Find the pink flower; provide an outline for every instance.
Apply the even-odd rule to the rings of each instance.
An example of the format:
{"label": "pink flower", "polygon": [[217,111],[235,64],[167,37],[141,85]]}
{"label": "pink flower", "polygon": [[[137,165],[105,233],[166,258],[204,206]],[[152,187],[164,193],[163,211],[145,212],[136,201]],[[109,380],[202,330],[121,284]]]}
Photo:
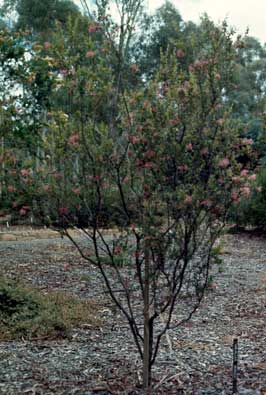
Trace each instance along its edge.
{"label": "pink flower", "polygon": [[42,188],[44,192],[48,192],[50,190],[50,186],[46,184],[45,186],[44,184]]}
{"label": "pink flower", "polygon": [[93,51],[87,51],[86,53],[86,57],[89,58],[94,58],[95,56],[95,52]]}
{"label": "pink flower", "polygon": [[17,189],[13,186],[12,185],[8,185],[7,189],[9,193],[13,193],[16,192]]}
{"label": "pink flower", "polygon": [[44,49],[46,49],[46,50],[50,48],[51,47],[51,43],[46,41],[44,44]]}
{"label": "pink flower", "polygon": [[184,198],[184,203],[187,204],[192,204],[193,200],[192,196],[186,196],[185,200]]}
{"label": "pink flower", "polygon": [[241,188],[241,193],[246,197],[248,197],[250,195],[251,191],[249,186],[245,186]]}
{"label": "pink flower", "polygon": [[17,170],[13,169],[11,170],[10,171],[9,169],[8,174],[13,176],[17,174]]}
{"label": "pink flower", "polygon": [[241,182],[241,178],[239,176],[236,176],[232,177],[232,180],[234,184],[240,184]]}
{"label": "pink flower", "polygon": [[144,166],[144,161],[139,159],[137,159],[136,162],[136,166],[139,168],[143,168]]}
{"label": "pink flower", "polygon": [[216,73],[214,77],[216,81],[222,80],[221,79],[221,75],[218,73]]}
{"label": "pink flower", "polygon": [[144,165],[145,168],[153,168],[155,164],[152,162],[146,162]]}
{"label": "pink flower", "polygon": [[235,191],[234,190],[231,194],[231,197],[234,202],[238,202],[239,200],[239,194]]}
{"label": "pink flower", "polygon": [[148,152],[147,150],[144,154],[144,157],[148,158],[152,158],[156,156],[154,155],[156,155],[154,151],[150,150]]}
{"label": "pink flower", "polygon": [[217,285],[216,283],[211,283],[209,287],[211,288],[209,289],[216,290],[218,286]]}
{"label": "pink flower", "polygon": [[122,248],[119,246],[115,246],[114,250],[114,254],[117,255],[122,253]]}
{"label": "pink flower", "polygon": [[185,89],[189,89],[190,87],[191,86],[189,81],[187,80],[185,80],[183,84],[183,86]]}
{"label": "pink flower", "polygon": [[26,169],[22,169],[20,172],[20,173],[22,177],[26,177],[30,175],[30,170]]}
{"label": "pink flower", "polygon": [[68,144],[73,146],[77,146],[79,144],[79,140],[80,138],[79,134],[75,133],[71,135],[68,140]]}
{"label": "pink flower", "polygon": [[19,212],[20,215],[23,216],[27,214],[27,211],[23,208],[21,208]]}
{"label": "pink flower", "polygon": [[20,212],[19,210],[20,215],[25,215],[30,211],[30,207],[28,206],[23,206],[20,210]]}
{"label": "pink flower", "polygon": [[242,138],[242,144],[245,145],[252,145],[253,144],[253,140],[251,139],[244,138],[243,140]]}
{"label": "pink flower", "polygon": [[205,147],[201,149],[200,152],[201,156],[206,156],[208,153],[208,149],[209,148]]}
{"label": "pink flower", "polygon": [[130,287],[130,280],[127,276],[125,279],[124,277],[124,285],[125,289],[129,289]]}
{"label": "pink flower", "polygon": [[65,263],[63,267],[65,271],[67,271],[71,268],[70,267],[69,263]]}
{"label": "pink flower", "polygon": [[130,141],[133,145],[141,143],[140,142],[140,138],[136,136],[129,136],[128,141],[129,139],[129,143]]}
{"label": "pink flower", "polygon": [[54,178],[57,179],[58,179],[62,178],[62,174],[58,173],[60,172],[55,172],[53,175]]}
{"label": "pink flower", "polygon": [[150,110],[151,108],[151,104],[149,100],[145,100],[143,104],[143,106],[146,110]]}
{"label": "pink flower", "polygon": [[230,162],[228,158],[225,158],[221,160],[218,164],[219,167],[223,169],[227,168],[229,166]]}
{"label": "pink flower", "polygon": [[174,118],[176,119],[171,119],[170,118],[169,123],[171,126],[175,126],[178,125],[179,121],[180,122],[178,118]]}
{"label": "pink flower", "polygon": [[134,113],[130,112],[128,115],[128,119],[131,124],[134,120]]}
{"label": "pink flower", "polygon": [[93,33],[97,31],[97,30],[94,24],[93,24],[89,26],[88,31],[89,33]]}
{"label": "pink flower", "polygon": [[188,170],[190,168],[186,165],[181,165],[176,168],[180,171],[183,172],[184,172]]}
{"label": "pink flower", "polygon": [[262,192],[262,186],[258,186],[256,189],[257,192],[260,193]]}
{"label": "pink flower", "polygon": [[93,181],[97,181],[96,182],[100,181],[100,176],[98,175],[94,176],[89,176],[89,179]]}
{"label": "pink flower", "polygon": [[192,143],[188,143],[186,146],[186,150],[189,151],[193,151],[193,147]]}
{"label": "pink flower", "polygon": [[247,169],[243,169],[240,174],[241,177],[245,177],[248,176],[249,171]]}
{"label": "pink flower", "polygon": [[183,50],[182,49],[178,49],[176,52],[176,56],[179,58],[183,58],[184,56],[185,55]]}
{"label": "pink flower", "polygon": [[24,179],[24,181],[27,185],[31,185],[33,182],[33,180],[28,178]]}
{"label": "pink flower", "polygon": [[132,64],[131,67],[131,71],[134,73],[138,72],[139,70],[138,66],[136,64]]}
{"label": "pink flower", "polygon": [[141,140],[143,144],[147,144],[148,143],[148,139],[144,137],[141,139]]}
{"label": "pink flower", "polygon": [[72,191],[74,194],[79,195],[81,191],[81,189],[79,188],[73,188]]}
{"label": "pink flower", "polygon": [[101,30],[101,26],[100,25],[92,24],[90,25],[89,26],[88,31],[89,33],[93,33],[98,31]]}
{"label": "pink flower", "polygon": [[253,175],[248,176],[248,180],[251,181],[255,181],[256,179],[256,174],[251,174]]}
{"label": "pink flower", "polygon": [[143,186],[144,191],[149,191],[150,189],[149,185],[145,184]]}
{"label": "pink flower", "polygon": [[194,64],[195,67],[198,68],[202,68],[208,65],[210,63],[206,60],[196,60]]}
{"label": "pink flower", "polygon": [[75,68],[73,67],[71,67],[70,71],[69,69],[69,74],[73,76],[75,75]]}
{"label": "pink flower", "polygon": [[60,207],[59,210],[59,214],[63,216],[63,215],[67,215],[69,211],[67,207]]}
{"label": "pink flower", "polygon": [[223,126],[225,122],[226,121],[222,118],[221,118],[216,121],[219,126]]}
{"label": "pink flower", "polygon": [[60,74],[64,75],[62,76],[67,76],[68,72],[68,70],[66,69],[62,69],[61,71],[60,69]]}
{"label": "pink flower", "polygon": [[219,110],[223,108],[223,104],[219,103],[218,102],[215,106],[215,110]]}
{"label": "pink flower", "polygon": [[200,68],[202,67],[202,62],[200,60],[196,60],[194,64],[195,67]]}

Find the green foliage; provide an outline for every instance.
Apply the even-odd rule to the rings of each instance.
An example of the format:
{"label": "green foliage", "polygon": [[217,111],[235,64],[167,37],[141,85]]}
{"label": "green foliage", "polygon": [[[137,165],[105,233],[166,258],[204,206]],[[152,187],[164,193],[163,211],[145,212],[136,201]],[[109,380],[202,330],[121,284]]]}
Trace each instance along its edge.
{"label": "green foliage", "polygon": [[266,62],[266,52],[265,45],[263,45],[256,39],[246,35],[241,41],[237,42],[238,59],[237,60],[237,77],[236,81],[237,89],[230,90],[228,93],[228,98],[232,106],[232,110],[235,118],[242,122],[242,135],[254,140],[256,150],[261,158],[265,156],[265,144],[261,144],[261,140],[264,139],[264,127],[263,114],[265,110],[266,78],[265,68]]}
{"label": "green foliage", "polygon": [[246,227],[251,226],[263,231],[266,231],[266,172],[264,168],[261,168],[258,173],[256,181],[253,190],[252,194],[246,199],[241,200],[239,203],[233,206],[231,212],[230,216],[232,222],[235,222],[237,226],[242,227]]}
{"label": "green foliage", "polygon": [[168,1],[156,11],[155,15],[144,15],[142,19],[142,27],[140,36],[136,41],[133,47],[134,55],[138,60],[142,73],[149,75],[153,74],[157,68],[160,58],[161,52],[165,53],[167,49],[173,50],[178,47],[180,40],[182,48],[185,35],[184,30],[185,25],[180,14],[173,4]]}
{"label": "green foliage", "polygon": [[27,317],[31,318],[34,317],[37,313],[40,307],[39,302],[33,298],[33,294],[29,293],[25,293],[25,291],[19,288],[12,286],[11,281],[9,282],[2,278],[1,280],[0,307],[1,312],[2,316],[7,318],[18,314],[19,312],[23,317]]}
{"label": "green foliage", "polygon": [[[100,259],[101,264],[105,265],[123,267],[127,266],[130,263],[127,257],[123,254],[118,254],[120,255],[115,255],[111,257],[109,256],[100,256],[99,261]],[[90,259],[95,262],[96,265],[97,263],[97,257],[95,256],[91,256]]]}
{"label": "green foliage", "polygon": [[92,325],[97,325],[97,320],[94,316],[95,306],[63,293],[52,293],[44,295],[37,291],[26,288],[16,281],[7,279],[1,276],[0,281],[0,340],[8,340],[22,337],[28,339],[40,337],[48,337],[67,336],[71,327],[80,325],[89,321]]}
{"label": "green foliage", "polygon": [[[27,114],[25,97],[23,111],[14,118],[17,102],[10,109],[10,118],[7,124],[7,144],[4,148],[4,161],[9,164],[4,173],[2,194],[7,202],[23,215],[31,210],[36,217],[49,223],[60,222],[61,213],[67,214],[68,222],[107,225],[117,224],[124,225],[143,216],[141,199],[148,194],[155,199],[163,185],[165,201],[175,200],[182,203],[187,197],[196,200],[198,206],[194,212],[200,217],[207,207],[212,214],[223,213],[223,207],[231,192],[231,186],[224,189],[224,194],[217,190],[217,179],[222,187],[231,182],[233,173],[240,168],[234,158],[236,154],[233,142],[238,134],[228,109],[219,100],[224,91],[230,91],[234,85],[235,61],[234,48],[229,38],[232,32],[226,36],[227,26],[216,27],[207,17],[203,18],[196,34],[191,30],[193,46],[190,53],[184,53],[185,59],[169,48],[163,53],[157,75],[142,89],[135,85],[131,91],[131,84],[125,91],[124,82],[117,75],[117,64],[113,61],[112,44],[106,39],[103,31],[104,25],[88,24],[88,18],[80,16],[76,19],[70,18],[63,29],[59,24],[50,42],[43,45],[35,44],[30,48],[31,56],[27,61],[23,53],[20,57],[21,68],[15,81],[24,85],[28,100],[33,99],[37,109],[35,121],[30,124],[27,120],[33,113]],[[164,19],[177,12],[168,4],[161,12]],[[145,165],[156,166],[156,173],[152,170],[148,176]],[[8,48],[17,48],[11,34]],[[242,144],[238,154],[248,154]],[[160,132],[157,138],[152,138],[152,130]],[[224,159],[229,162],[223,167],[218,164]],[[125,198],[121,209],[121,190]],[[204,201],[209,197],[206,207],[200,200]],[[145,155],[152,155],[151,160],[145,159]],[[7,42],[3,34],[2,46]],[[180,51],[180,40],[176,45]],[[19,138],[24,147],[18,145]],[[125,212],[125,202],[129,206]],[[7,64],[4,58],[1,64]]]}
{"label": "green foliage", "polygon": [[56,20],[65,25],[69,16],[75,17],[79,15],[79,9],[72,0],[47,0],[43,1],[35,0],[4,0],[1,10],[2,14],[5,15],[13,11],[17,13],[18,17],[16,23],[16,29],[27,29],[31,30],[35,33],[41,33],[45,35],[49,34],[50,31],[55,28]]}
{"label": "green foliage", "polygon": [[219,265],[221,265],[223,261],[221,257],[222,251],[223,253],[224,244],[223,242],[219,242],[219,244],[217,244],[212,248],[211,253],[211,259],[213,264],[221,266]]}

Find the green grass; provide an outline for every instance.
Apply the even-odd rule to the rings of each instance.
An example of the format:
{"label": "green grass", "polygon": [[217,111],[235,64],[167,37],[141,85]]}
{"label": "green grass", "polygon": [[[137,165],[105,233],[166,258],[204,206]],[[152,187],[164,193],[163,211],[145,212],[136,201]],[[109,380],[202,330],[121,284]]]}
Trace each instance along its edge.
{"label": "green grass", "polygon": [[96,326],[100,325],[100,320],[95,317],[95,312],[98,309],[94,303],[77,298],[63,292],[52,292],[45,295],[37,290],[30,289],[25,287],[16,281],[7,279],[0,275],[0,340],[47,338],[67,337],[71,328],[81,326],[88,323],[92,326]]}
{"label": "green grass", "polygon": [[[115,265],[118,267],[123,267],[128,265],[128,257],[126,257],[122,254],[114,256],[113,257],[113,263],[109,256],[100,256],[100,263],[104,265],[108,265],[111,266]],[[91,259],[97,263],[97,257],[95,256],[90,256],[90,260]]]}

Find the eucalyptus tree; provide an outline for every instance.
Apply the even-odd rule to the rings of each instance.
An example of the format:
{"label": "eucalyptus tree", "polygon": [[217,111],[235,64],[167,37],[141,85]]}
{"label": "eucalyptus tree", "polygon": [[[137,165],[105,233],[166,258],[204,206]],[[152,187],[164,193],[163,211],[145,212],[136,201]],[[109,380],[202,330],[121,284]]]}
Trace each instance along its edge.
{"label": "eucalyptus tree", "polygon": [[47,0],[43,1],[35,0],[4,0],[3,5],[1,8],[1,12],[2,16],[12,15],[13,21],[13,25],[15,29],[29,30],[33,36],[42,36],[44,39],[49,37],[50,32],[55,28],[56,20],[64,25],[70,16],[74,18],[80,14],[80,11],[77,5],[71,0]]}

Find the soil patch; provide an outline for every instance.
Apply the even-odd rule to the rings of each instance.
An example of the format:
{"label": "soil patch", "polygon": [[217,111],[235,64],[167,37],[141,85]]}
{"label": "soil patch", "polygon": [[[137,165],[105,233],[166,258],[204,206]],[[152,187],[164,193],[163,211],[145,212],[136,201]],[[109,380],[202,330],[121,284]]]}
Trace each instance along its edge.
{"label": "soil patch", "polygon": [[[52,238],[48,239],[5,241],[0,242],[0,271],[12,278],[18,277],[27,284],[38,288],[45,292],[60,290],[66,291],[81,298],[94,299],[100,309],[94,312],[103,324],[97,328],[86,326],[72,331],[70,338],[56,341],[16,341],[0,344],[0,394],[12,395],[17,394],[56,394],[60,395],[81,394],[85,395],[100,394],[141,394],[138,384],[141,379],[141,363],[125,323],[109,301],[101,276],[95,269],[87,265],[67,239]],[[245,395],[266,394],[266,355],[265,351],[266,335],[266,246],[265,239],[238,234],[226,236],[223,257],[223,271],[219,273],[211,290],[207,293],[201,306],[191,321],[182,327],[169,331],[169,337],[164,339],[161,351],[154,369],[155,387],[153,394],[214,395],[228,395],[232,393],[232,345],[234,337],[239,339],[239,393]]]}

